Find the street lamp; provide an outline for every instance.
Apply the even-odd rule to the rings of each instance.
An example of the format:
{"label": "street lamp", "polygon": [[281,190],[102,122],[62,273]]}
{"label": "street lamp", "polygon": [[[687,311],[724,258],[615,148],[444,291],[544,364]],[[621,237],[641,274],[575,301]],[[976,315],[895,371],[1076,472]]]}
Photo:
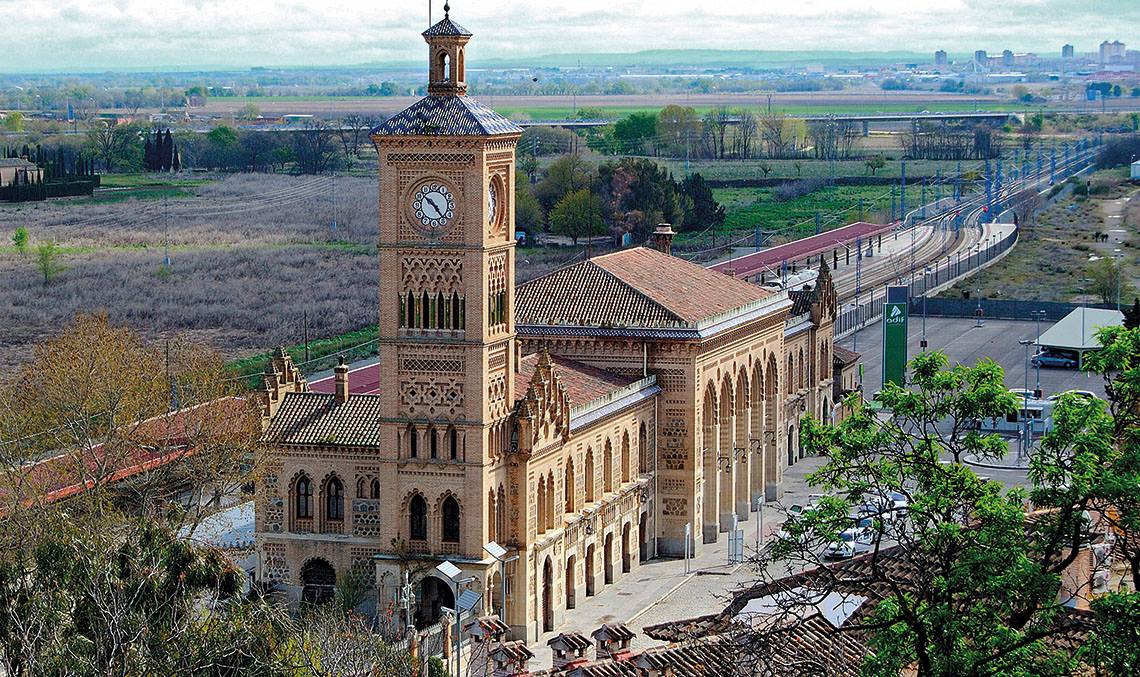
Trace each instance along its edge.
{"label": "street lamp", "polygon": [[[1032,311],[1029,314],[1036,320],[1036,331],[1035,350],[1040,352],[1040,343],[1041,331],[1040,327],[1041,321],[1046,317],[1046,311],[1042,310]],[[1036,375],[1035,397],[1040,399],[1042,395],[1040,380],[1040,362],[1037,362],[1035,366]]]}
{"label": "street lamp", "polygon": [[469,602],[461,603],[459,586],[470,583],[477,579],[473,576],[464,577],[461,569],[449,561],[445,561],[436,566],[436,571],[452,584],[453,592],[453,597],[456,601],[456,608],[450,611],[455,614],[456,619],[455,630],[455,639],[456,675],[462,674],[461,659],[461,649],[462,639],[461,628],[463,611],[468,610],[474,606]]}
{"label": "street lamp", "polygon": [[1028,379],[1029,357],[1029,346],[1033,344],[1033,341],[1026,339],[1019,339],[1019,344],[1024,347],[1024,369],[1023,406],[1021,414],[1023,421],[1023,436],[1019,436],[1018,455],[1018,461],[1020,465],[1023,458],[1023,449],[1028,446]]}
{"label": "street lamp", "polygon": [[482,547],[499,564],[500,580],[500,597],[501,601],[500,612],[500,617],[503,622],[507,624],[506,565],[519,559],[519,555],[508,556],[508,551],[502,546],[493,540]]}

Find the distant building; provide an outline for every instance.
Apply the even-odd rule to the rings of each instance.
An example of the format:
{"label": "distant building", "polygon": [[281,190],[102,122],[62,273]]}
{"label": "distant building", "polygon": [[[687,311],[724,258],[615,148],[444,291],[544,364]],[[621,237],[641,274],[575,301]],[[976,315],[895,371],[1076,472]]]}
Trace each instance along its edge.
{"label": "distant building", "polygon": [[1131,165],[1130,177],[1133,179],[1140,179],[1140,161],[1135,161]]}
{"label": "distant building", "polygon": [[1012,67],[1014,64],[1014,54],[1011,50],[1007,49],[1002,51],[1002,65],[1005,67]]}
{"label": "distant building", "polygon": [[943,50],[937,50],[934,54],[934,65],[937,67],[944,67],[948,66],[948,61],[947,52]]}
{"label": "distant building", "polygon": [[976,50],[974,54],[974,61],[978,66],[985,67],[989,66],[989,59],[986,50]]}
{"label": "distant building", "polygon": [[1075,58],[1075,49],[1073,45],[1069,44],[1066,44],[1062,47],[1061,54],[1062,59],[1071,59]]}
{"label": "distant building", "polygon": [[1102,64],[1118,63],[1125,60],[1127,52],[1125,44],[1117,40],[1111,42],[1105,41],[1100,44],[1099,49],[1099,62]]}

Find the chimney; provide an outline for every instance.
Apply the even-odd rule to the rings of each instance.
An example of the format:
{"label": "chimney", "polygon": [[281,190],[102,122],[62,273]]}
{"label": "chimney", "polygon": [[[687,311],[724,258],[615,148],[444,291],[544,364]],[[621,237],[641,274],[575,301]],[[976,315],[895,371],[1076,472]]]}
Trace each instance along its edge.
{"label": "chimney", "polygon": [[591,634],[596,643],[595,656],[597,660],[611,659],[616,660],[622,660],[628,657],[631,652],[630,644],[635,635],[628,627],[621,623],[608,623],[602,625]]}
{"label": "chimney", "polygon": [[334,370],[335,392],[335,401],[340,404],[344,403],[348,400],[349,396],[348,368],[342,356]]}
{"label": "chimney", "polygon": [[675,234],[669,223],[658,224],[652,236],[655,248],[667,255],[671,255],[671,246],[673,238]]}
{"label": "chimney", "polygon": [[552,668],[556,670],[570,669],[589,661],[586,652],[591,644],[589,640],[577,632],[568,632],[557,635],[546,643],[551,647],[553,656]]}

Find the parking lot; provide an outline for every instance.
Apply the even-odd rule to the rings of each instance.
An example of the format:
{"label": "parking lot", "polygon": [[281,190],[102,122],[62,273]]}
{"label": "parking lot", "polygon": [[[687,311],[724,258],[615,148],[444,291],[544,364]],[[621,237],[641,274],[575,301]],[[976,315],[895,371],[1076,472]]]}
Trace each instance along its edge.
{"label": "parking lot", "polygon": [[[1022,388],[1025,384],[1025,349],[1018,343],[1019,339],[1036,339],[1036,323],[1029,321],[987,320],[978,328],[972,318],[928,318],[925,324],[929,350],[938,350],[947,354],[951,364],[972,364],[988,356],[1004,368],[1006,385],[1012,388]],[[839,344],[862,354],[864,391],[872,393],[880,388],[882,375],[882,323],[877,323],[853,336],[840,340]],[[1072,389],[1087,390],[1104,397],[1104,385],[1100,377],[1079,372],[1073,369],[1040,368],[1040,383],[1045,396]],[[921,352],[922,317],[913,315],[909,318],[908,335],[908,359]],[[1031,366],[1029,370],[1028,388],[1034,389],[1038,371]],[[1040,330],[1045,331],[1049,325],[1043,322]]]}

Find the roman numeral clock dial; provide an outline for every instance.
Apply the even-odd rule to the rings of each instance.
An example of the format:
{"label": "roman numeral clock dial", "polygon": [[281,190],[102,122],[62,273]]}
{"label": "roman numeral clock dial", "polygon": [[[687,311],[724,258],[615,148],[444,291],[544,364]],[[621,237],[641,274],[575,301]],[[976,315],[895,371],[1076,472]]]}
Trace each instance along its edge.
{"label": "roman numeral clock dial", "polygon": [[455,223],[455,204],[453,192],[443,183],[436,181],[429,181],[421,184],[413,194],[410,206],[412,214],[412,226],[418,233],[431,240],[437,240],[448,234]]}

